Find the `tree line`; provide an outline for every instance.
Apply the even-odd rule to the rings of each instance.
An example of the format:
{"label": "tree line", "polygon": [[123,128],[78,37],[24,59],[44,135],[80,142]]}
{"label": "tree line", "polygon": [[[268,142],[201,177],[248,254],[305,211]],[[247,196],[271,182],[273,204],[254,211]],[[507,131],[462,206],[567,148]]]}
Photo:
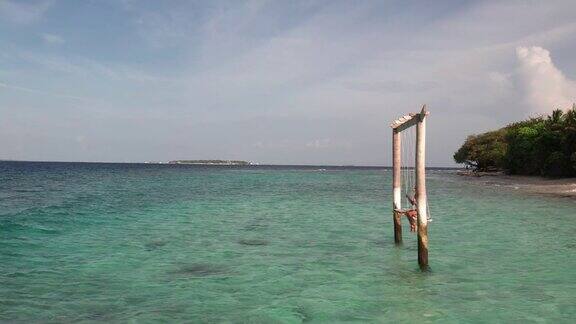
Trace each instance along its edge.
{"label": "tree line", "polygon": [[552,177],[571,177],[576,176],[576,103],[566,113],[559,109],[553,111],[550,115],[530,118],[526,120],[514,123],[500,129],[476,135],[468,136],[465,142],[454,155],[454,160],[458,163],[462,163],[476,171],[504,171],[509,174],[530,175],[538,175]]}

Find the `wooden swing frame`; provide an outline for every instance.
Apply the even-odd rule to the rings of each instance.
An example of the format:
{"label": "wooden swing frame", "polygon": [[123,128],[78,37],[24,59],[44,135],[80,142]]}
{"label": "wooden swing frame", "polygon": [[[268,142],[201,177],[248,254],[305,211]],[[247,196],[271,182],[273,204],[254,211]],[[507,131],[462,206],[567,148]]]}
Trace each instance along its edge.
{"label": "wooden swing frame", "polygon": [[393,132],[393,205],[394,239],[396,245],[402,245],[402,226],[401,219],[405,211],[401,209],[401,198],[402,186],[401,177],[402,153],[401,132],[416,125],[415,169],[416,176],[415,186],[415,190],[417,217],[418,254],[418,263],[421,270],[428,270],[428,233],[427,229],[428,217],[428,212],[426,186],[425,154],[426,132],[426,119],[429,114],[425,104],[419,113],[413,113],[403,116],[396,120],[390,125]]}

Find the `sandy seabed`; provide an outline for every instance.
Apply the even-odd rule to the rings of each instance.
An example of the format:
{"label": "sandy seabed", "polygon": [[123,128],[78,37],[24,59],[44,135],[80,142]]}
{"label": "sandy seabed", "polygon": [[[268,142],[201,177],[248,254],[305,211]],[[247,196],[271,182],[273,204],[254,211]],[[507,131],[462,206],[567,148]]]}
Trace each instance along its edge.
{"label": "sandy seabed", "polygon": [[495,172],[493,173],[480,173],[476,176],[466,173],[460,173],[464,176],[470,176],[470,179],[490,185],[494,185],[498,186],[507,187],[514,190],[521,190],[528,193],[539,194],[576,199],[576,178],[564,178],[558,179],[533,176],[507,175],[499,172]]}

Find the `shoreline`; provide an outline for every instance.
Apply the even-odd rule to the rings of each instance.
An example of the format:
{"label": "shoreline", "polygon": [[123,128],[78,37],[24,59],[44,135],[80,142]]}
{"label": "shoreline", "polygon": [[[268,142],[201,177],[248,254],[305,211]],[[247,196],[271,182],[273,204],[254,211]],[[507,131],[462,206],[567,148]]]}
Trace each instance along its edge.
{"label": "shoreline", "polygon": [[576,178],[546,178],[538,176],[508,175],[501,172],[481,172],[477,174],[470,172],[459,172],[458,175],[468,177],[474,181],[481,182],[486,185],[493,185],[514,190],[519,190],[523,192],[545,196],[550,196],[576,199]]}

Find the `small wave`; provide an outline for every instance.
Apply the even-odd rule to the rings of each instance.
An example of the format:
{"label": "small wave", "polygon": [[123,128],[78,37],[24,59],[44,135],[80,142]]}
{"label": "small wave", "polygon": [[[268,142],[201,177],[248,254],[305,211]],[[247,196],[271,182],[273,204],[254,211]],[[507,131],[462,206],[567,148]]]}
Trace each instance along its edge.
{"label": "small wave", "polygon": [[13,221],[9,221],[7,222],[3,222],[2,225],[3,229],[8,232],[15,232],[26,231],[31,230],[39,233],[50,234],[59,234],[61,231],[58,229],[53,228],[44,226],[39,224],[29,222]]}
{"label": "small wave", "polygon": [[195,263],[192,264],[184,265],[180,267],[176,270],[172,272],[173,274],[190,277],[204,277],[220,275],[226,274],[228,271],[228,269],[222,266],[213,264]]}
{"label": "small wave", "polygon": [[260,246],[269,245],[269,241],[262,239],[242,239],[238,241],[239,244],[249,246]]}

